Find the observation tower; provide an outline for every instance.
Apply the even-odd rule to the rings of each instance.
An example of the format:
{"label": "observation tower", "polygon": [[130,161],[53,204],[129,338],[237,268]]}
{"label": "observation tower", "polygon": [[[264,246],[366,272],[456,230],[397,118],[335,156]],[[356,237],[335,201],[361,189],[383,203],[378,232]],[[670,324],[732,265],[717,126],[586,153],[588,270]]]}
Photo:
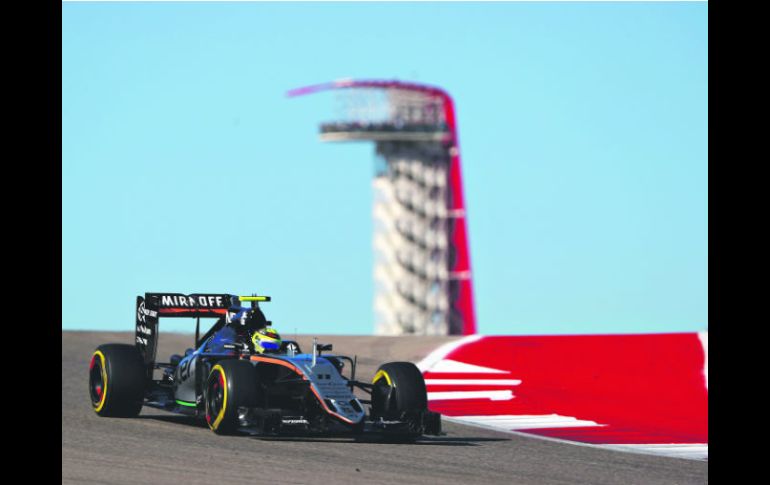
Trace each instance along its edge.
{"label": "observation tower", "polygon": [[468,238],[455,114],[452,98],[443,90],[433,86],[395,81],[371,80],[341,80],[288,91],[290,97],[334,89],[343,108],[340,119],[320,124],[320,140],[327,142],[374,142],[376,154],[373,211],[374,227],[375,333],[382,335],[467,335],[476,333]]}

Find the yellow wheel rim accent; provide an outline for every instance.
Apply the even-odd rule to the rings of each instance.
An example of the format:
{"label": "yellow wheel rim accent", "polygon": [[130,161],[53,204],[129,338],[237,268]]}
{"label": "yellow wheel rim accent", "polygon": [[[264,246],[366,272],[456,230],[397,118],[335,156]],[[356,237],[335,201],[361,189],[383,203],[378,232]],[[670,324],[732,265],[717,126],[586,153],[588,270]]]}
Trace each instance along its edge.
{"label": "yellow wheel rim accent", "polygon": [[217,371],[221,373],[222,379],[224,383],[223,389],[224,396],[222,405],[218,415],[213,424],[210,424],[210,428],[215,431],[217,430],[220,424],[224,417],[226,411],[227,401],[227,386],[226,375],[222,366],[218,364],[213,367],[212,372]]}
{"label": "yellow wheel rim accent", "polygon": [[101,411],[104,406],[106,402],[107,390],[108,386],[106,369],[105,358],[101,351],[97,351],[93,354],[99,357],[100,361],[100,367],[103,385],[103,390],[100,401],[96,407],[94,408],[97,413]]}
{"label": "yellow wheel rim accent", "polygon": [[389,386],[393,387],[393,386],[392,382],[389,376],[385,371],[381,370],[379,370],[375,375],[373,379],[372,384],[376,383],[379,379],[384,378],[386,378],[385,379]]}

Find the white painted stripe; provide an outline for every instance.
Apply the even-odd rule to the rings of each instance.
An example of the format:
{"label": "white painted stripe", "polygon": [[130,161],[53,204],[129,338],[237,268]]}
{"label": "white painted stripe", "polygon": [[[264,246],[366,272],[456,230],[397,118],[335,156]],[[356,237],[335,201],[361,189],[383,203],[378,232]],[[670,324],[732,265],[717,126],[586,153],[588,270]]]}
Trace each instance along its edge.
{"label": "white painted stripe", "polygon": [[708,460],[708,444],[687,444],[671,443],[669,444],[604,444],[596,446],[608,449],[612,449],[622,451],[629,451],[639,453],[660,455],[672,457],[699,460]]}
{"label": "white painted stripe", "polygon": [[699,332],[698,335],[705,354],[703,375],[704,374],[706,388],[708,391],[708,332]]}
{"label": "white painted stripe", "polygon": [[416,365],[422,373],[424,372],[435,364],[444,359],[445,357],[458,348],[466,344],[480,340],[483,336],[475,334],[450,342],[439,347],[432,352],[418,363]]}
{"label": "white painted stripe", "polygon": [[476,399],[487,399],[495,401],[504,400],[509,400],[515,398],[510,390],[497,390],[495,391],[462,391],[440,392],[427,392],[428,401],[441,400]]}
{"label": "white painted stripe", "polygon": [[519,385],[523,382],[518,379],[425,379],[426,385],[506,385],[515,386]]}
{"label": "white painted stripe", "polygon": [[504,374],[509,374],[510,372],[503,370],[470,364],[465,363],[449,359],[445,359],[434,364],[426,370],[432,373],[461,373]]}
{"label": "white painted stripe", "polygon": [[[632,445],[609,445],[605,444],[601,445],[559,438],[513,430],[499,427],[490,422],[470,421],[462,419],[473,416],[448,416],[442,415],[442,420],[498,431],[532,439],[554,442],[586,447],[608,449],[616,451],[636,453],[653,453],[650,451],[636,448]],[[707,454],[705,456],[689,455],[675,456],[678,458],[707,460]],[[704,445],[707,452],[707,444]],[[689,447],[694,445],[685,445]]]}
{"label": "white painted stripe", "polygon": [[508,431],[527,429],[558,428],[591,427],[596,427],[607,426],[590,420],[581,420],[574,417],[564,416],[556,414],[551,414],[547,415],[508,415],[486,416],[456,416],[453,418],[463,423],[478,424]]}

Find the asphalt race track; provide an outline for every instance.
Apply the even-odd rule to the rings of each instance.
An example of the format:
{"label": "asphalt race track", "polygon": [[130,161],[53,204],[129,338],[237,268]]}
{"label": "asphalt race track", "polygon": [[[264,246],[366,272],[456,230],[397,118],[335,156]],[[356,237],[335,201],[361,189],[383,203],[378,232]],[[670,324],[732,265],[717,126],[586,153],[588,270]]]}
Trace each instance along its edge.
{"label": "asphalt race track", "polygon": [[[91,410],[87,388],[87,371],[91,353],[100,343],[132,343],[133,333],[95,332],[62,332],[62,484],[197,484],[240,483],[310,484],[314,483],[449,484],[491,483],[532,484],[702,484],[708,482],[708,462],[606,450],[443,422],[446,436],[426,438],[413,444],[390,444],[374,441],[356,442],[351,439],[261,438],[247,436],[227,437],[214,435],[203,422],[145,407],[137,419],[100,418]],[[370,379],[381,362],[397,360],[418,361],[434,348],[453,339],[449,337],[403,337],[332,336],[318,338],[321,343],[333,343],[335,352],[359,356],[358,380]],[[181,353],[192,342],[192,335],[161,334],[158,357],[164,360],[172,353]],[[303,349],[309,348],[311,337],[299,336],[298,340]]]}

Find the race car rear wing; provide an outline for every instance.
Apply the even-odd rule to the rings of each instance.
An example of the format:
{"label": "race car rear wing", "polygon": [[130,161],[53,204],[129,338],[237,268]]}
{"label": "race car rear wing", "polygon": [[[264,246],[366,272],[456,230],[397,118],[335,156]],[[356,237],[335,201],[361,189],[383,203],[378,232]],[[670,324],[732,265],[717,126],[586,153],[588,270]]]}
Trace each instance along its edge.
{"label": "race car rear wing", "polygon": [[215,318],[226,317],[229,311],[242,308],[242,303],[249,302],[252,307],[258,306],[258,302],[266,302],[272,299],[268,296],[240,296],[228,294],[192,294],[188,295],[177,293],[145,293],[144,297],[137,295],[136,306],[136,324],[135,339],[136,345],[142,355],[151,375],[156,356],[158,336],[158,325],[160,317],[185,318]]}

